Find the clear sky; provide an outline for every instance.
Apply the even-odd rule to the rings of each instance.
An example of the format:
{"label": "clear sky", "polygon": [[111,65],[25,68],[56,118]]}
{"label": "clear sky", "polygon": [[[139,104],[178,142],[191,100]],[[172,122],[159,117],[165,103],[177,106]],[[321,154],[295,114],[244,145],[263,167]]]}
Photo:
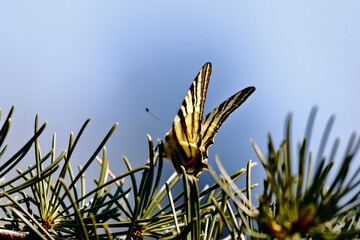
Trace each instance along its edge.
{"label": "clear sky", "polygon": [[[254,138],[265,152],[266,131],[271,131],[277,144],[282,140],[285,115],[292,111],[294,115],[294,142],[298,141],[303,136],[306,120],[313,106],[317,105],[319,110],[314,132],[313,149],[317,148],[327,119],[334,113],[337,117],[331,136],[331,140],[340,135],[344,147],[352,131],[359,131],[360,115],[359,103],[360,99],[360,2],[356,0],[342,1],[216,1],[78,1],[0,1],[0,79],[1,83],[0,106],[5,113],[16,103],[11,133],[9,137],[10,152],[25,143],[32,133],[35,114],[40,112],[40,120],[49,122],[46,132],[41,139],[46,153],[54,131],[58,135],[58,152],[66,147],[69,133],[78,131],[85,120],[90,117],[94,118],[83,137],[74,159],[75,163],[83,164],[114,123],[119,121],[119,127],[107,145],[112,170],[118,175],[125,170],[121,155],[127,156],[134,166],[144,165],[147,155],[147,132],[155,139],[164,137],[192,81],[203,64],[209,60],[213,65],[213,72],[209,88],[205,112],[209,111],[240,89],[252,85],[258,88],[247,102],[229,117],[221,129],[211,149],[209,163],[215,165],[214,156],[218,153],[229,173],[246,166],[247,159],[258,161],[248,139]],[[165,122],[165,126],[145,112],[145,107],[149,109]],[[165,171],[173,172],[171,165],[167,162]],[[261,171],[258,165],[253,172]]]}

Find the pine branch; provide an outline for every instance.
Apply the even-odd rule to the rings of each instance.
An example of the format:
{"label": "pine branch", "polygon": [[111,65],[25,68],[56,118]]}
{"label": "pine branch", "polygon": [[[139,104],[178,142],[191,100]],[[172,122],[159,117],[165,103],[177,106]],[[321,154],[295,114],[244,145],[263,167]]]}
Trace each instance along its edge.
{"label": "pine branch", "polygon": [[[16,153],[0,166],[0,175],[6,177],[0,181],[2,201],[0,207],[4,214],[0,216],[0,239],[55,239],[60,240],[79,239],[141,239],[145,238],[160,239],[244,239],[248,237],[252,239],[349,239],[359,237],[360,201],[360,189],[359,166],[352,176],[349,170],[353,168],[354,160],[360,146],[360,137],[352,135],[337,172],[333,172],[339,140],[335,141],[329,157],[325,157],[324,151],[334,118],[330,118],[314,164],[309,145],[316,109],[310,115],[305,137],[296,152],[292,153],[291,124],[291,116],[287,120],[285,137],[279,147],[275,146],[269,133],[267,154],[263,155],[253,139],[253,146],[267,175],[264,181],[264,192],[259,198],[259,206],[253,206],[252,191],[257,185],[251,182],[251,172],[256,163],[248,161],[247,166],[230,175],[222,165],[220,159],[216,158],[219,174],[209,165],[210,171],[215,183],[200,190],[196,179],[183,171],[181,179],[176,172],[166,181],[162,180],[164,154],[162,140],[155,147],[150,136],[148,136],[149,158],[144,166],[133,169],[127,157],[123,158],[127,171],[117,176],[112,170],[105,145],[118,124],[110,129],[84,166],[78,166],[77,172],[72,164],[72,156],[90,119],[86,121],[77,134],[70,134],[68,149],[56,155],[56,135],[53,136],[51,149],[43,155],[39,138],[47,123],[40,126],[38,115],[35,120],[34,136]],[[0,157],[3,157],[7,147],[4,143],[11,124],[12,107],[0,131]],[[93,165],[95,159],[100,165],[99,175],[93,178],[95,185],[91,190],[86,187],[91,179],[84,175]],[[19,170],[24,156],[29,156],[29,150],[33,145],[35,149],[34,163],[25,170]],[[16,177],[6,179],[13,166],[18,166]],[[241,189],[236,181],[244,177],[245,186]],[[97,156],[102,150],[102,157]]]}

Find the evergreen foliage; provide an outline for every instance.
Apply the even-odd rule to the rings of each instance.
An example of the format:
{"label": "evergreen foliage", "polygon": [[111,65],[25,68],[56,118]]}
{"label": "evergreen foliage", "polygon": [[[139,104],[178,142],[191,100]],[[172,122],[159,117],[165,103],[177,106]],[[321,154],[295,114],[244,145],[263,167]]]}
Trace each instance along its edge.
{"label": "evergreen foliage", "polygon": [[[7,160],[2,159],[7,147],[5,140],[11,126],[12,107],[0,130],[0,198],[0,239],[173,239],[359,239],[360,195],[359,165],[353,162],[360,147],[360,139],[354,133],[350,139],[339,169],[335,174],[332,169],[334,165],[339,141],[335,140],[330,157],[323,156],[333,119],[331,118],[325,131],[322,143],[315,159],[309,145],[316,109],[311,113],[305,137],[296,151],[292,154],[291,125],[291,116],[287,119],[285,137],[279,147],[275,146],[269,133],[267,154],[263,155],[256,143],[252,140],[255,151],[266,172],[263,194],[259,198],[259,206],[254,206],[252,199],[252,189],[258,185],[251,183],[251,169],[256,164],[248,160],[247,167],[229,175],[222,166],[220,160],[216,159],[220,174],[216,173],[210,165],[210,172],[216,183],[200,190],[196,178],[185,173],[184,168],[181,179],[175,172],[166,182],[162,182],[161,177],[163,166],[163,144],[160,140],[155,147],[152,140],[148,135],[149,156],[144,166],[133,169],[127,157],[123,158],[128,171],[116,177],[110,170],[105,144],[117,127],[117,123],[112,127],[84,166],[79,166],[77,171],[73,170],[72,155],[90,119],[85,122],[77,135],[70,134],[68,148],[60,153],[56,153],[56,135],[53,136],[52,147],[46,154],[42,153],[38,137],[44,130],[47,124],[39,125],[37,116],[33,137],[17,152]],[[86,189],[86,183],[90,180],[84,176],[96,159],[102,166],[93,189]],[[35,150],[34,163],[30,166],[20,165],[32,146]],[[246,178],[246,188],[240,189],[235,181],[241,177]],[[9,173],[16,166],[18,175],[11,178]],[[353,167],[357,168],[353,175],[348,171]],[[183,190],[179,192],[173,190],[178,185]]]}

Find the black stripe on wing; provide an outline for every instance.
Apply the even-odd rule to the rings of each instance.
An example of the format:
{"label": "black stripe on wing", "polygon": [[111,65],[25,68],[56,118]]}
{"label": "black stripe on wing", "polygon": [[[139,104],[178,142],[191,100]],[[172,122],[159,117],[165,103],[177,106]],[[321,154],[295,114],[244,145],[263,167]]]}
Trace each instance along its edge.
{"label": "black stripe on wing", "polygon": [[205,152],[207,152],[208,147],[213,144],[215,136],[219,129],[223,123],[232,112],[236,109],[255,91],[255,87],[248,87],[238,92],[214,109],[203,119],[201,127],[201,134],[203,138],[203,142],[202,146],[204,147]]}

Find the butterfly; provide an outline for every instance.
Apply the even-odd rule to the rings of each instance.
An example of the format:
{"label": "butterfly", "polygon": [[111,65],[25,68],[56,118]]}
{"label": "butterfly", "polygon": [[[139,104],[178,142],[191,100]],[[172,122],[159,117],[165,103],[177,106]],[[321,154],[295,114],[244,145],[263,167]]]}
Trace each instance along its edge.
{"label": "butterfly", "polygon": [[175,118],[170,131],[165,135],[164,150],[165,156],[170,160],[179,176],[181,175],[181,166],[183,166],[188,174],[198,177],[202,173],[204,169],[208,169],[207,163],[208,157],[208,149],[214,142],[214,138],[222,124],[232,112],[236,109],[255,91],[255,87],[248,87],[238,92],[222,103],[214,109],[203,119],[204,106],[212,67],[211,63],[207,62],[202,68],[196,77],[186,95]]}

